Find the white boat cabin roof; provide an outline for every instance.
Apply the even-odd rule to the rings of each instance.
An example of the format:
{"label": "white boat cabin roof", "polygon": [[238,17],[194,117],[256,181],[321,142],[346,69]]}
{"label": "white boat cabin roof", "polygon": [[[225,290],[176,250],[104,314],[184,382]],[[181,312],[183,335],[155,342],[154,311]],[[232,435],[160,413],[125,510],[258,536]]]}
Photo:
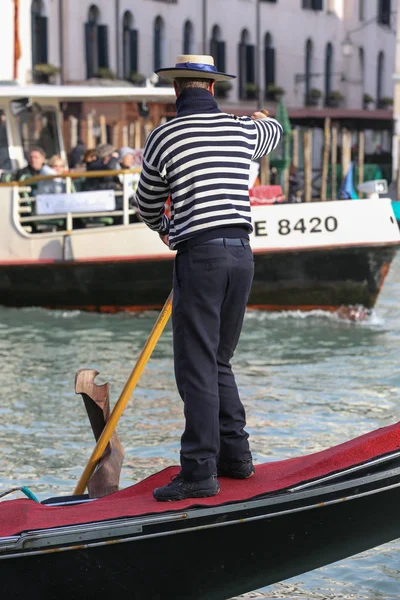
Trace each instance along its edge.
{"label": "white boat cabin roof", "polygon": [[11,100],[20,98],[45,99],[63,101],[75,101],[94,100],[101,101],[105,100],[120,101],[134,101],[175,102],[176,97],[173,87],[164,87],[146,86],[142,87],[132,86],[111,86],[89,85],[85,86],[75,85],[46,85],[46,84],[22,86],[10,84],[0,84],[0,100]]}

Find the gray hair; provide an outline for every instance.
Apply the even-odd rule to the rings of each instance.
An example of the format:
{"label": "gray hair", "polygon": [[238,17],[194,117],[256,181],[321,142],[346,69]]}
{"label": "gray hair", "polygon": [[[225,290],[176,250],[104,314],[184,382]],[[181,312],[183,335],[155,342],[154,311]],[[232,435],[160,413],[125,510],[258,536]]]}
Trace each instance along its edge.
{"label": "gray hair", "polygon": [[103,159],[106,158],[111,155],[114,151],[114,147],[110,144],[104,143],[105,144],[100,144],[97,146],[95,151],[96,155],[99,159]]}
{"label": "gray hair", "polygon": [[33,146],[29,148],[28,154],[30,154],[33,152],[37,152],[41,154],[44,158],[46,158],[46,154],[43,148],[39,146]]}

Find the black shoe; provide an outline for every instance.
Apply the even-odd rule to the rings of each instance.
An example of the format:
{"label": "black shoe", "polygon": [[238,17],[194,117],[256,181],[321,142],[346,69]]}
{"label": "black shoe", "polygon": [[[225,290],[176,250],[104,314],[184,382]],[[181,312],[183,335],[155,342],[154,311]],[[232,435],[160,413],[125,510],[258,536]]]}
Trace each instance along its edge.
{"label": "black shoe", "polygon": [[218,460],[217,465],[217,475],[236,479],[246,479],[251,477],[255,473],[255,469],[251,458],[240,461],[234,462],[223,460]]}
{"label": "black shoe", "polygon": [[220,489],[218,481],[215,474],[207,479],[199,481],[186,481],[179,473],[170,483],[153,491],[154,498],[159,501],[169,501],[182,500],[188,498],[198,498],[209,497],[217,495]]}

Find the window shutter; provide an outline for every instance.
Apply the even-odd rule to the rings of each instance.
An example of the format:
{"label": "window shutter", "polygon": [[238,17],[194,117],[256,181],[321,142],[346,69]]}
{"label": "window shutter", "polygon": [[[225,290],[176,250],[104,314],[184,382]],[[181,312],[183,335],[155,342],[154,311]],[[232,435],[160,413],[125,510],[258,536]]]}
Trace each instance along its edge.
{"label": "window shutter", "polygon": [[255,62],[255,47],[252,45],[247,45],[246,48],[246,82],[253,83],[254,83],[255,79],[255,68],[254,70]]}
{"label": "window shutter", "polygon": [[130,32],[130,68],[131,72],[138,72],[138,30],[132,29]]}
{"label": "window shutter", "polygon": [[39,54],[40,56],[39,47],[39,21],[37,15],[32,15],[32,28],[31,32],[32,38],[32,66],[39,64]]}
{"label": "window shutter", "polygon": [[98,64],[99,68],[109,68],[108,43],[108,25],[98,25]]}
{"label": "window shutter", "polygon": [[379,2],[378,13],[378,20],[381,24],[386,25],[390,25],[391,8],[391,4],[390,0],[380,0]]}
{"label": "window shutter", "polygon": [[130,58],[131,52],[131,30],[128,28],[124,28],[123,33],[122,43],[123,65],[123,77],[128,80],[132,71]]}
{"label": "window shutter", "polygon": [[91,23],[85,23],[84,30],[85,28],[85,38],[86,60],[86,75],[87,79],[88,79],[94,76],[94,63],[93,46],[92,39],[95,34],[94,30],[96,26]]}
{"label": "window shutter", "polygon": [[186,23],[184,30],[183,55],[184,54],[191,54],[192,44],[192,30],[189,23]]}
{"label": "window shutter", "polygon": [[217,62],[218,48],[218,44],[217,40],[212,38],[210,41],[210,54],[214,59],[215,65]]}
{"label": "window shutter", "polygon": [[245,82],[246,66],[246,44],[239,43],[238,48],[238,63],[239,69],[238,67],[239,79],[238,83],[239,85],[239,97],[242,98],[244,97],[244,88],[246,81]]}
{"label": "window shutter", "polygon": [[329,43],[326,50],[325,65],[325,73],[324,77],[325,97],[329,97],[328,96],[332,90],[332,62],[333,54],[332,47]]}
{"label": "window shutter", "polygon": [[315,10],[323,10],[323,0],[312,0],[312,9]]}
{"label": "window shutter", "polygon": [[47,17],[40,16],[38,19],[38,25],[39,47],[39,63],[44,64],[48,64],[48,22]]}
{"label": "window shutter", "polygon": [[265,87],[267,98],[268,96],[268,89],[269,85],[275,83],[275,49],[271,47],[265,47],[264,57],[265,79]]}
{"label": "window shutter", "polygon": [[216,66],[219,71],[224,72],[225,72],[225,42],[221,41],[218,41],[217,44],[216,62]]}
{"label": "window shutter", "polygon": [[154,34],[154,70],[161,68],[161,42],[160,31],[156,27]]}

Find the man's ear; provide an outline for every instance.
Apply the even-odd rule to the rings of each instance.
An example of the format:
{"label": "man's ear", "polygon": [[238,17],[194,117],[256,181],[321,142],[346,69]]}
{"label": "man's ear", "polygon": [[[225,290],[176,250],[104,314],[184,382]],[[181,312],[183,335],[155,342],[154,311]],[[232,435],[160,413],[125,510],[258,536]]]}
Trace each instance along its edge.
{"label": "man's ear", "polygon": [[177,85],[175,81],[173,81],[174,90],[175,90],[176,97],[177,99],[179,95],[179,91]]}
{"label": "man's ear", "polygon": [[214,97],[215,94],[214,93],[215,81],[212,81],[210,85],[209,90]]}

